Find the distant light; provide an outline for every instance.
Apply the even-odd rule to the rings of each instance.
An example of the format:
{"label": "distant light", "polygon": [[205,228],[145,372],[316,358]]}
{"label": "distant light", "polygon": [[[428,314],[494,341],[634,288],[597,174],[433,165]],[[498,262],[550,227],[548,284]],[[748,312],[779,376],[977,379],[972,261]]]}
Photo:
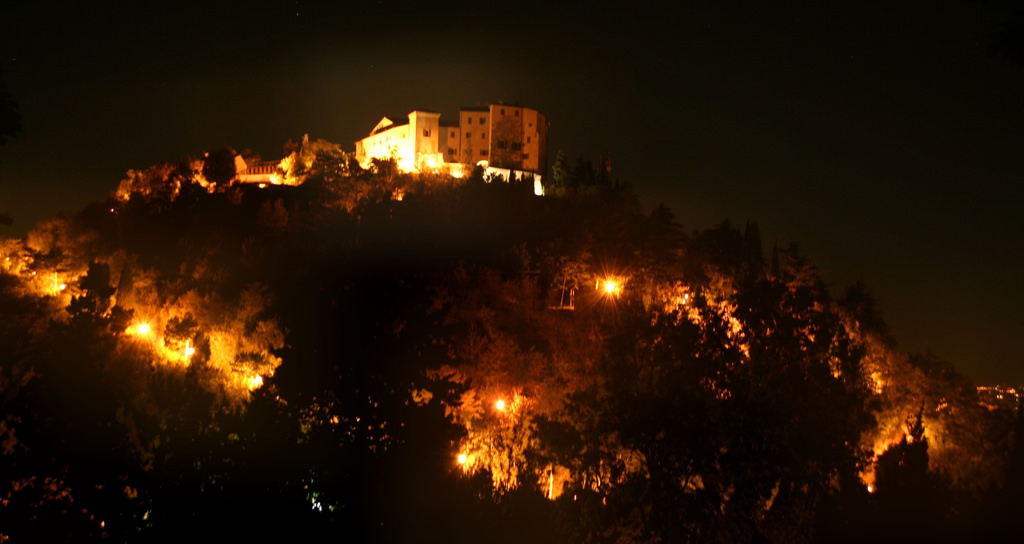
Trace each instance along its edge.
{"label": "distant light", "polygon": [[498,399],[495,404],[495,408],[499,411],[504,411],[506,406],[505,401],[501,399]]}
{"label": "distant light", "polygon": [[464,465],[467,463],[468,459],[467,455],[464,453],[460,453],[457,458],[459,464]]}
{"label": "distant light", "polygon": [[190,344],[190,340],[186,340],[185,348],[184,353],[186,362],[195,352],[195,350]]}
{"label": "distant light", "polygon": [[870,493],[874,493],[874,489],[872,485],[869,484],[867,487],[867,491]]}
{"label": "distant light", "polygon": [[137,334],[141,335],[145,335],[149,333],[150,331],[150,325],[147,323],[143,323],[139,325],[138,325],[136,329]]}

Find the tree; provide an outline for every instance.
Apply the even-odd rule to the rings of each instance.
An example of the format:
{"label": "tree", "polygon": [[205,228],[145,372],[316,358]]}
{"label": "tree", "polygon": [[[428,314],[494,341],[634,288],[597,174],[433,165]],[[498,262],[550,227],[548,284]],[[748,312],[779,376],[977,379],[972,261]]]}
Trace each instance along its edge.
{"label": "tree", "polygon": [[948,535],[948,507],[941,487],[929,469],[928,439],[926,438],[922,409],[915,416],[906,422],[906,433],[901,441],[879,456],[876,472],[875,494],[878,510],[878,524],[895,538],[919,539],[934,541]]}
{"label": "tree", "polygon": [[597,184],[597,176],[592,163],[589,159],[585,159],[582,154],[580,154],[572,171],[570,186],[574,188],[585,188],[593,186]]}
{"label": "tree", "polygon": [[111,298],[116,290],[111,284],[109,265],[92,260],[89,266],[87,274],[79,280],[79,285],[83,294],[74,298],[67,310],[74,315],[87,314],[97,318],[105,313],[110,306]]}
{"label": "tree", "polygon": [[607,152],[605,152],[600,156],[596,175],[596,182],[600,185],[608,185],[610,182],[610,175],[612,170],[611,159]]}
{"label": "tree", "polygon": [[565,152],[563,150],[559,150],[556,156],[556,159],[552,168],[552,177],[555,188],[563,189],[569,187],[570,183],[570,173]]}
{"label": "tree", "polygon": [[225,184],[233,180],[237,176],[237,172],[235,164],[235,152],[230,148],[226,146],[207,153],[202,168],[202,175],[211,183],[221,185]]}

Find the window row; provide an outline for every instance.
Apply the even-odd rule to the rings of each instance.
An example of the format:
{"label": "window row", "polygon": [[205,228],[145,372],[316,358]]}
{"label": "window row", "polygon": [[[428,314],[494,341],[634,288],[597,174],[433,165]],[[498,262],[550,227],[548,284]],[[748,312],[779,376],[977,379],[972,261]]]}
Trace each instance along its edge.
{"label": "window row", "polygon": [[507,149],[511,148],[511,150],[516,151],[521,151],[523,146],[521,142],[511,142],[511,143],[504,141],[497,141],[496,145],[498,149]]}

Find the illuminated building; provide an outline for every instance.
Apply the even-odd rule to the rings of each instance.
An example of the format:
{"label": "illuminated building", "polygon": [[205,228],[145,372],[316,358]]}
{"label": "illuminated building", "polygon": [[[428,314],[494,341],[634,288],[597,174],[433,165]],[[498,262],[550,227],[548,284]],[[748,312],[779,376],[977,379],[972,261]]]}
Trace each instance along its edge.
{"label": "illuminated building", "polygon": [[438,149],[442,149],[439,127],[440,113],[417,110],[408,114],[408,120],[404,122],[397,122],[388,117],[383,117],[372,130],[370,135],[356,143],[356,159],[363,168],[370,168],[373,159],[395,159],[400,170],[405,171],[422,171],[440,167],[444,160]]}
{"label": "illuminated building", "polygon": [[991,386],[978,386],[977,391],[980,403],[990,410],[1002,409],[1011,410],[1015,410],[1021,398],[1021,388],[1015,387],[996,385]]}
{"label": "illuminated building", "polygon": [[400,121],[387,117],[382,118],[366,138],[356,142],[356,159],[363,168],[370,168],[373,159],[395,159],[402,171],[418,172],[445,169],[452,172],[461,172],[464,167],[483,166],[507,179],[531,175],[538,179],[546,173],[548,122],[546,116],[536,110],[516,105],[498,103],[482,107],[462,108],[457,121],[441,120],[439,113],[420,110],[410,112],[407,120]]}
{"label": "illuminated building", "polygon": [[246,161],[240,154],[235,157],[236,172],[238,180],[243,183],[276,183],[280,166],[280,161]]}

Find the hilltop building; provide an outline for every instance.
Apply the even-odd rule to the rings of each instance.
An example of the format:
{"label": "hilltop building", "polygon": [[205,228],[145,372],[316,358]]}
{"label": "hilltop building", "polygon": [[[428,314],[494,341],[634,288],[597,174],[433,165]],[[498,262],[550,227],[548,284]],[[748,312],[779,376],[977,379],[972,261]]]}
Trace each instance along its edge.
{"label": "hilltop building", "polygon": [[281,161],[247,161],[240,155],[235,155],[235,162],[236,174],[239,182],[246,183],[271,184],[280,184],[280,179]]}
{"label": "hilltop building", "polygon": [[477,164],[508,179],[531,175],[539,186],[540,178],[546,174],[548,122],[546,116],[534,109],[499,102],[484,107],[462,108],[457,121],[442,120],[439,113],[421,110],[409,112],[407,119],[383,117],[366,138],[356,142],[355,158],[363,168],[369,167],[374,159],[395,159],[400,170],[414,172],[446,170],[458,177]]}

